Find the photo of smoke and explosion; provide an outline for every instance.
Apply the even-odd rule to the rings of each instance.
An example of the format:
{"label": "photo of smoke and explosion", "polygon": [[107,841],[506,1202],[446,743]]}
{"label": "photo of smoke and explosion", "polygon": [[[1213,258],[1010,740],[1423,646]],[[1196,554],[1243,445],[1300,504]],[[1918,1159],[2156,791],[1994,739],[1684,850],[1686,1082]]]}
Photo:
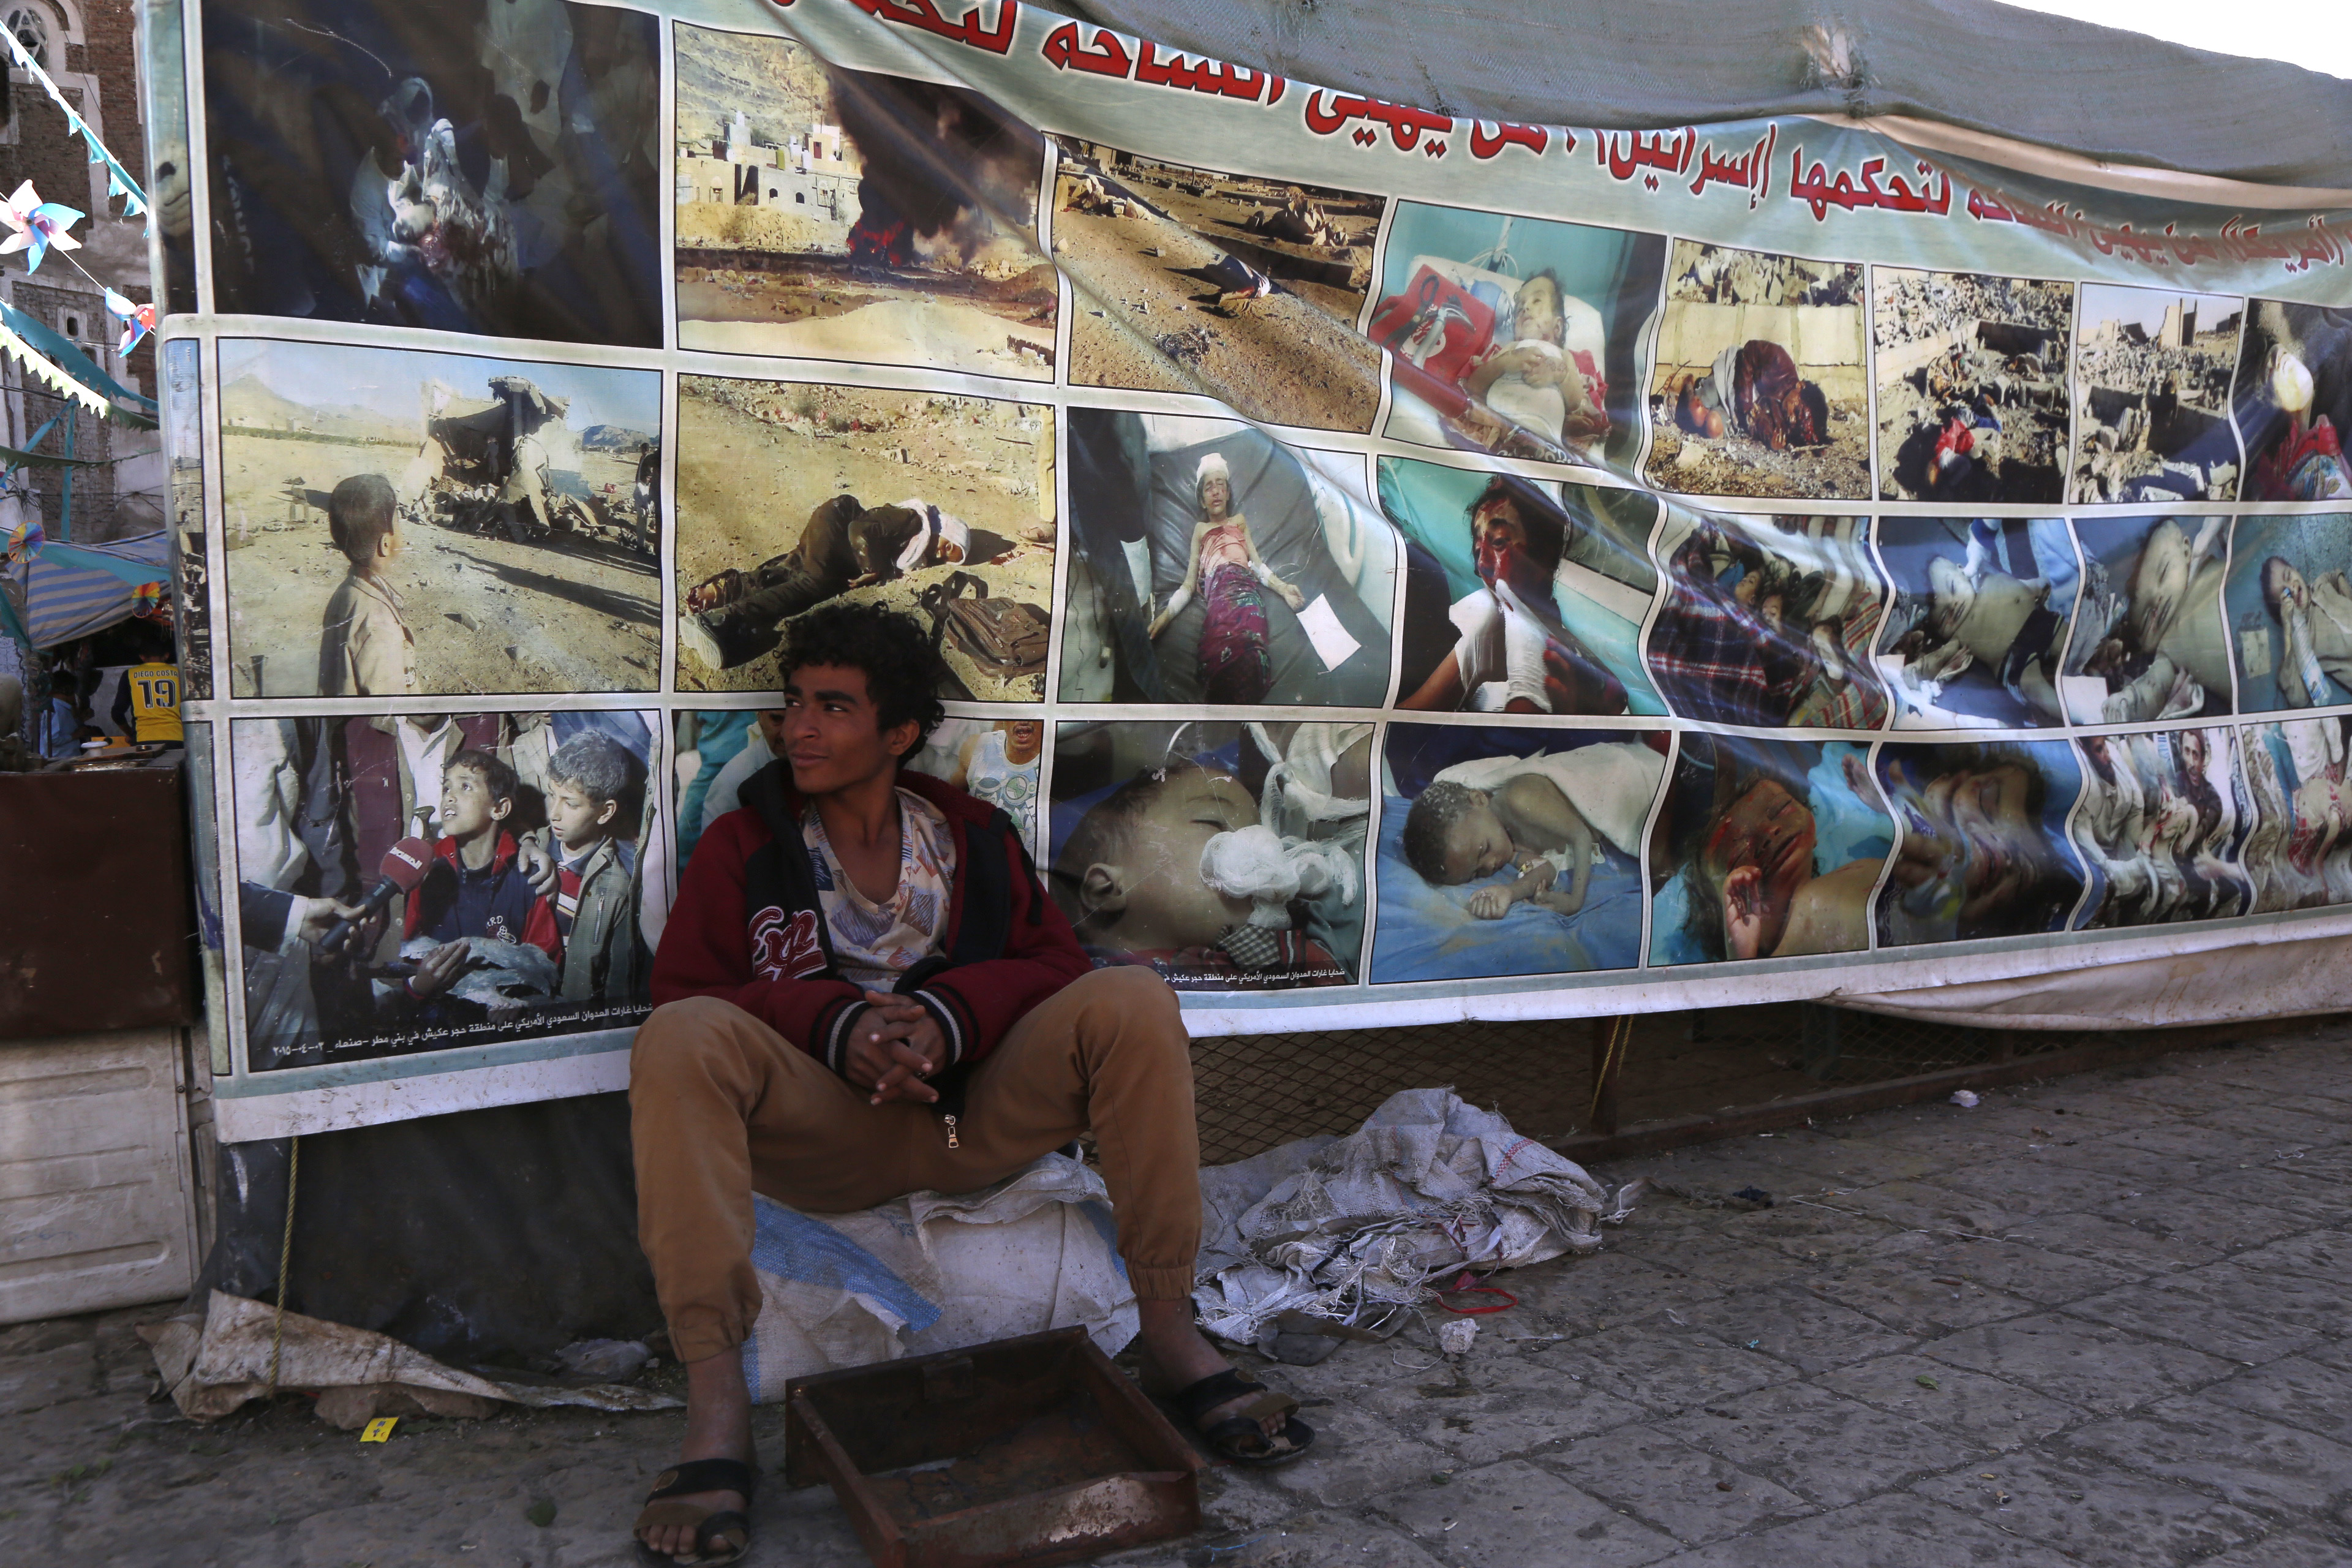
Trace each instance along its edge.
{"label": "photo of smoke and explosion", "polygon": [[657,20],[635,12],[559,0],[458,0],[423,7],[374,0],[219,0],[203,12],[215,306],[220,310],[629,346],[660,347]]}
{"label": "photo of smoke and explosion", "polygon": [[967,89],[830,66],[793,40],[680,26],[677,29],[677,253],[679,345],[686,349],[900,363],[1039,380],[1052,378],[1057,294],[1052,267],[1036,247],[1035,223],[1045,148],[1039,135],[987,99]]}

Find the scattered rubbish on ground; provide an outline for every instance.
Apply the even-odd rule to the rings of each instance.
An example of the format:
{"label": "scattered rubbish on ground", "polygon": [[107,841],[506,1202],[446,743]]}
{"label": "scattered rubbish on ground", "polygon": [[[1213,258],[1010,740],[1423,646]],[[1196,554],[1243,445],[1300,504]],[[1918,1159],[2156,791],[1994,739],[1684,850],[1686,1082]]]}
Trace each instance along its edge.
{"label": "scattered rubbish on ground", "polygon": [[1914,1381],[1920,1386],[1932,1391],[1939,1389],[1939,1384],[1936,1378],[1931,1375],[1923,1373],[1916,1376]]}
{"label": "scattered rubbish on ground", "polygon": [[1950,1097],[1950,1102],[1963,1109],[1976,1109],[1979,1103],[1979,1098],[1975,1092],[1966,1089],[1958,1089]]}
{"label": "scattered rubbish on ground", "polygon": [[1436,1334],[1440,1350],[1450,1357],[1468,1354],[1480,1327],[1475,1321],[1461,1319],[1439,1324]]}
{"label": "scattered rubbish on ground", "polygon": [[1775,1200],[1769,1193],[1757,1186],[1751,1185],[1737,1190],[1729,1195],[1735,1205],[1756,1209],[1767,1209],[1774,1206]]}
{"label": "scattered rubbish on ground", "polygon": [[600,1339],[578,1342],[554,1352],[554,1361],[567,1376],[589,1379],[597,1382],[622,1381],[633,1376],[652,1360],[649,1349],[639,1342]]}

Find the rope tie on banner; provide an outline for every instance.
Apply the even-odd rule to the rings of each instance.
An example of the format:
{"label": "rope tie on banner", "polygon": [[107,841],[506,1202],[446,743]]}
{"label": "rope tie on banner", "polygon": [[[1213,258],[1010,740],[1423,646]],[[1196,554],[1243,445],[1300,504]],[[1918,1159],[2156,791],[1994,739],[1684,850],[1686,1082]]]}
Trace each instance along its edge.
{"label": "rope tie on banner", "polygon": [[289,1139],[289,1187],[281,1241],[281,1254],[277,1282],[276,1306],[267,1394],[265,1397],[274,1399],[278,1393],[282,1351],[283,1324],[290,1264],[290,1253],[299,1176],[299,1134]]}
{"label": "rope tie on banner", "polygon": [[1588,1128],[1597,1115],[1605,1087],[1621,1062],[1625,1046],[1629,1043],[1632,1026],[1632,1015],[1619,1015],[1612,1024],[1611,1036],[1595,1078],[1592,1098],[1586,1119]]}

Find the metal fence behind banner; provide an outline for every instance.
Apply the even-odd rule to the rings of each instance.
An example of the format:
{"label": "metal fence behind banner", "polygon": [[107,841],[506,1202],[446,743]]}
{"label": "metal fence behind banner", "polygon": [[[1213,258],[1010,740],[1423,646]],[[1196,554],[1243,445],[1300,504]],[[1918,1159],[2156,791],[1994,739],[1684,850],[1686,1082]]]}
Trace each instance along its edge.
{"label": "metal fence behind banner", "polygon": [[1520,1131],[1556,1144],[1656,1123],[1741,1117],[1775,1103],[1938,1074],[1959,1074],[2075,1050],[2105,1037],[1979,1029],[1870,1015],[1809,1003],[1644,1015],[1634,1019],[1617,1084],[1615,1125],[1594,1126],[1595,1042],[1611,1020],[1537,1020],[1196,1039],[1193,1053],[1203,1161],[1212,1163],[1241,1159],[1297,1137],[1350,1132],[1391,1093],[1416,1087],[1450,1086],[1466,1100],[1500,1110]]}

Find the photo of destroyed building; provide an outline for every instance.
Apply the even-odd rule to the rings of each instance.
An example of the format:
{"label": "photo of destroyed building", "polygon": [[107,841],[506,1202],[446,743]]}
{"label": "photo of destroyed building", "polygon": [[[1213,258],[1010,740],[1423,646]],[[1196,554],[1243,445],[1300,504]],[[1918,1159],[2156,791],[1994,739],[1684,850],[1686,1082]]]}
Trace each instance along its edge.
{"label": "photo of destroyed building", "polygon": [[1036,209],[1043,175],[1043,143],[1034,132],[986,99],[966,89],[828,66],[794,41],[678,26],[674,154],[679,345],[682,349],[874,362],[1039,380],[1051,379],[1058,295],[1051,267],[1036,247]]}
{"label": "photo of destroyed building", "polygon": [[1655,486],[1694,494],[1824,499],[1868,499],[1870,447],[1864,314],[1864,269],[1859,264],[1815,261],[1679,240],[1671,254],[1650,402],[1654,437],[1646,473]]}
{"label": "photo of destroyed building", "polygon": [[2239,299],[2085,283],[2081,293],[2075,355],[2074,454],[2067,497],[2070,501],[2166,504],[2182,500],[2234,499],[2240,454],[2227,408],[2242,311]]}
{"label": "photo of destroyed building", "polygon": [[2068,354],[2074,315],[2074,285],[2063,282],[1878,267],[1873,268],[1874,375],[1876,387],[1879,496],[1888,500],[2022,503],[2060,502],[2068,436]]}
{"label": "photo of destroyed building", "polygon": [[1208,394],[1254,419],[1282,425],[1365,432],[1379,402],[1379,354],[1354,329],[1365,299],[1384,197],[1188,168],[1061,136],[1054,203],[1053,249],[1076,290],[1070,348],[1073,384]]}
{"label": "photo of destroyed building", "polygon": [[[656,373],[338,345],[229,339],[221,344],[222,502],[230,608],[231,694],[239,697],[462,694],[652,689],[659,681],[657,536],[660,381]],[[348,579],[369,577],[371,598],[390,606],[384,635],[404,628],[410,647],[405,689],[336,690],[323,649],[348,637]],[[392,517],[380,555],[355,531],[362,507],[350,480],[385,497]]]}
{"label": "photo of destroyed building", "polygon": [[2250,300],[2231,405],[2247,466],[2242,499],[2251,501],[2316,501],[2352,499],[2352,472],[2347,467],[2341,441],[2352,419],[2352,314],[2332,308],[2265,300]]}

